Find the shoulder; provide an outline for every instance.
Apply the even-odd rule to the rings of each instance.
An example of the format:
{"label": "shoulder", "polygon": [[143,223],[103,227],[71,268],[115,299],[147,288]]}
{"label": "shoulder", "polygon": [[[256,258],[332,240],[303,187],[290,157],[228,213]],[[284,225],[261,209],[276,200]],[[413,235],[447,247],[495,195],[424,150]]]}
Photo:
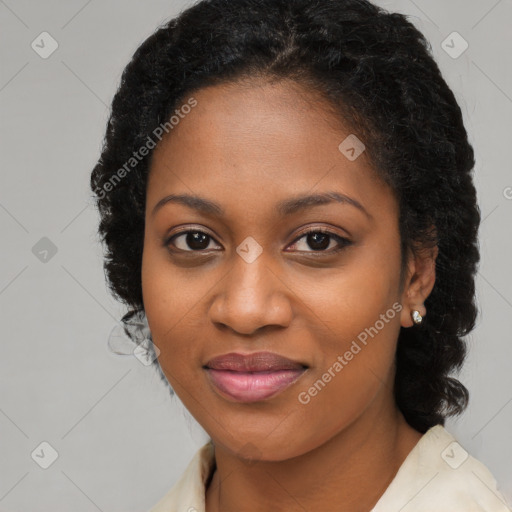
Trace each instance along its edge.
{"label": "shoulder", "polygon": [[442,425],[436,425],[426,432],[406,458],[393,480],[374,508],[371,512],[385,512],[396,509],[402,512],[430,512],[434,509],[438,512],[512,512],[498,487],[496,480],[486,466],[468,453]]}
{"label": "shoulder", "polygon": [[215,464],[213,443],[210,440],[199,449],[194,455],[181,476],[171,489],[151,508],[149,512],[174,512],[178,510],[186,512],[205,512],[205,501],[206,483],[212,473]]}

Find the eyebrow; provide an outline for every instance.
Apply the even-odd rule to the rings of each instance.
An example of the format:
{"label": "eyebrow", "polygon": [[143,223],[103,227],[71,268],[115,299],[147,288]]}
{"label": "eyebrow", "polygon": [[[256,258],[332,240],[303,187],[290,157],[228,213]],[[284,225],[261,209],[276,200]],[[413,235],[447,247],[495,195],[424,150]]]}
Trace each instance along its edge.
{"label": "eyebrow", "polygon": [[[305,209],[336,202],[350,205],[358,209],[371,219],[372,217],[360,202],[344,194],[333,191],[321,193],[300,195],[296,197],[280,201],[276,205],[276,209],[279,214],[286,216],[292,215],[298,211]],[[208,199],[197,196],[186,194],[172,194],[161,198],[152,210],[152,216],[164,205],[172,202],[180,204],[208,215],[225,216],[225,210],[218,204]]]}

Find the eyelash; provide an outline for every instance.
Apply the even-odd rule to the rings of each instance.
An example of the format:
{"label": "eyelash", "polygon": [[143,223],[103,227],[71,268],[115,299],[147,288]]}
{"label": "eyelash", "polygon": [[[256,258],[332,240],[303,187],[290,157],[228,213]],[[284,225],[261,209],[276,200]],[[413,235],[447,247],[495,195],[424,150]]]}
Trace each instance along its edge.
{"label": "eyelash", "polygon": [[[302,233],[293,241],[291,245],[295,245],[300,240],[310,234],[318,233],[326,235],[336,240],[339,244],[338,248],[335,249],[325,250],[297,251],[307,253],[332,255],[341,251],[353,243],[349,240],[323,228],[313,228]],[[190,233],[198,233],[206,235],[209,239],[214,240],[212,236],[202,230],[196,229],[188,229],[174,234],[165,241],[165,246],[169,246],[173,241],[180,236],[186,235]],[[208,252],[208,249],[198,250],[185,250],[176,248],[176,251],[195,253]]]}

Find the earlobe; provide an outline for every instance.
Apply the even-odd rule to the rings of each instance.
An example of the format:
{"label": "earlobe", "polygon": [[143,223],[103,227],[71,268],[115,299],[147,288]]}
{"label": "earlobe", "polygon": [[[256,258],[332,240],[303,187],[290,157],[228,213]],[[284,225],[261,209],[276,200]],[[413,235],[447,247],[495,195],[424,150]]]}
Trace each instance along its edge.
{"label": "earlobe", "polygon": [[434,248],[427,250],[423,250],[411,257],[410,261],[408,278],[404,288],[404,293],[403,308],[401,314],[401,325],[404,327],[411,327],[414,325],[420,325],[427,313],[424,303],[434,287],[436,275],[435,269],[438,252],[437,244]]}
{"label": "earlobe", "polygon": [[409,304],[405,304],[401,312],[401,327],[411,327],[415,325],[419,325],[423,322],[425,317],[427,313],[426,308],[423,302],[421,303]]}

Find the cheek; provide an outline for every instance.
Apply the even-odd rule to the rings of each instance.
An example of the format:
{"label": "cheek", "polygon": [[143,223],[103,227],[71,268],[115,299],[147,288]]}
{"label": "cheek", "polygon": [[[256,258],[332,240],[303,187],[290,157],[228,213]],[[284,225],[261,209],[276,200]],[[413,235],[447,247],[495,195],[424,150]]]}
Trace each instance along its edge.
{"label": "cheek", "polygon": [[[385,383],[392,387],[393,365],[400,325],[400,311],[402,307],[399,302],[397,273],[400,263],[398,251],[383,253],[376,250],[359,251],[358,258],[345,267],[325,278],[324,282],[317,281],[315,286],[309,286],[307,295],[302,289],[302,297],[314,315],[310,315],[310,330],[318,349],[314,371],[301,387],[300,401],[310,412],[310,418],[324,418],[314,429],[334,431],[361,414],[372,401]],[[330,410],[331,414],[326,417],[325,410]]]}
{"label": "cheek", "polygon": [[[368,409],[387,388],[391,389],[393,384],[393,363],[399,326],[392,318],[379,330],[375,328],[375,319],[367,320],[360,316],[357,323],[354,317],[350,323],[350,328],[346,330],[346,323],[341,320],[338,325],[339,336],[333,335],[329,341],[326,337],[317,344],[322,348],[321,364],[313,369],[312,373],[297,391],[297,402],[307,418],[301,427],[304,431],[304,443],[311,443],[311,447],[322,443],[352,423]],[[390,317],[394,315],[396,310],[391,310]],[[355,334],[350,336],[350,330]]]}
{"label": "cheek", "polygon": [[[343,265],[337,268],[330,269],[325,273],[315,272],[306,277],[297,273],[290,281],[294,283],[294,291],[315,315],[307,315],[307,309],[304,314],[311,317],[310,321],[317,322],[317,328],[325,331],[326,339],[331,338],[337,350],[336,341],[345,344],[378,322],[378,330],[383,329],[381,315],[385,315],[386,332],[382,335],[392,338],[398,334],[397,328],[400,320],[396,310],[400,299],[399,284],[400,258],[398,240],[387,245],[377,240],[370,245],[358,247],[345,261]],[[387,328],[389,323],[394,324],[392,332]],[[324,343],[324,348],[328,349],[330,345]]]}
{"label": "cheek", "polygon": [[154,343],[160,352],[159,361],[166,376],[170,373],[178,377],[187,360],[192,361],[193,343],[183,343],[187,338],[187,332],[191,327],[186,327],[195,312],[194,307],[197,301],[199,291],[194,289],[194,280],[189,280],[184,282],[179,273],[173,270],[164,250],[149,244],[145,244],[143,253],[141,273],[143,300],[145,310]]}

